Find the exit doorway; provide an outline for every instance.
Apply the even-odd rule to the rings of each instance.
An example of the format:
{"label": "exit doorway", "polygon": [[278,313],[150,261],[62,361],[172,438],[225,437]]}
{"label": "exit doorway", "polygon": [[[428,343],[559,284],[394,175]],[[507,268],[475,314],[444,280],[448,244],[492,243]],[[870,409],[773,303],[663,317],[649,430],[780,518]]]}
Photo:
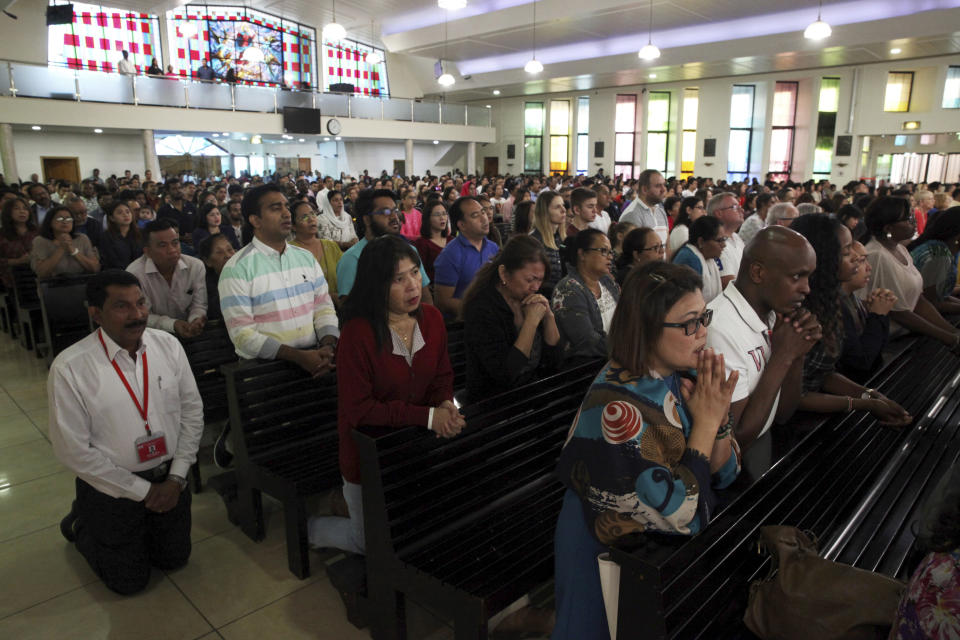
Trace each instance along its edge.
{"label": "exit doorway", "polygon": [[492,177],[499,174],[499,157],[496,156],[492,157],[484,157],[484,170],[483,168],[484,175]]}
{"label": "exit doorway", "polygon": [[78,157],[41,157],[43,179],[45,183],[51,180],[63,180],[78,184],[81,182]]}

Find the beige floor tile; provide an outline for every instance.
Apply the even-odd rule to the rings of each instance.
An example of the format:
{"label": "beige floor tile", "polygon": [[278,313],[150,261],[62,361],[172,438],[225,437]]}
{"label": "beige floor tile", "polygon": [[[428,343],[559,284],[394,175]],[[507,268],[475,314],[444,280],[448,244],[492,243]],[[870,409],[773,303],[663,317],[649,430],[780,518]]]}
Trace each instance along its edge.
{"label": "beige floor tile", "polygon": [[217,632],[213,631],[196,640],[222,640],[223,637]]}
{"label": "beige floor tile", "polygon": [[10,396],[4,393],[0,395],[0,420],[13,416],[18,416],[23,414],[22,410]]}
{"label": "beige floor tile", "polygon": [[[194,545],[188,566],[169,574],[174,582],[213,625],[218,628],[314,581],[325,577],[322,567],[316,561],[312,577],[305,581],[298,580],[288,569],[282,513],[278,512],[269,515],[267,522],[267,537],[259,543],[253,542],[237,528]],[[315,554],[310,560],[317,561]]]}
{"label": "beige floor tile", "polygon": [[40,376],[30,371],[28,371],[16,377],[3,380],[0,384],[7,393],[13,396],[21,392],[42,390],[46,391],[46,375]]}
{"label": "beige floor tile", "polygon": [[56,473],[64,468],[54,456],[51,444],[46,439],[42,439],[16,445],[0,448],[0,484],[7,483],[15,485]]}
{"label": "beige floor tile", "polygon": [[5,596],[0,599],[0,619],[95,581],[99,579],[75,547],[64,539],[56,525],[6,542],[0,546],[0,574],[14,580],[17,588],[5,589]]}
{"label": "beige floor tile", "polygon": [[20,408],[25,412],[31,412],[41,409],[45,409],[48,405],[47,393],[45,388],[31,388],[27,390],[16,391],[10,394],[13,399]]}
{"label": "beige floor tile", "polygon": [[26,414],[43,436],[49,440],[49,412],[47,408],[43,408],[37,410],[25,412]]}
{"label": "beige floor tile", "polygon": [[192,515],[192,525],[191,538],[194,545],[213,536],[224,533],[234,528],[227,518],[226,508],[222,499],[212,488],[205,487],[201,493],[193,495],[191,515]]}
{"label": "beige floor tile", "polygon": [[227,640],[257,640],[268,637],[283,638],[287,640],[309,639],[316,640],[349,640],[370,638],[369,629],[359,630],[347,621],[345,611],[339,596],[328,581],[324,579],[297,591],[219,629],[222,636]]}
{"label": "beige floor tile", "polygon": [[56,524],[69,512],[71,503],[75,496],[75,476],[70,471],[63,471],[46,477],[5,488],[0,490],[0,514],[4,514],[0,519],[0,542]]}
{"label": "beige floor tile", "polygon": [[169,580],[156,570],[147,590],[135,596],[125,597],[114,594],[98,581],[72,591],[0,621],[0,638],[14,638],[22,640],[57,638],[61,640],[105,638],[148,640],[194,640],[212,629]]}
{"label": "beige floor tile", "polygon": [[44,439],[43,433],[39,431],[27,415],[22,414],[0,418],[0,448],[30,442],[39,439]]}

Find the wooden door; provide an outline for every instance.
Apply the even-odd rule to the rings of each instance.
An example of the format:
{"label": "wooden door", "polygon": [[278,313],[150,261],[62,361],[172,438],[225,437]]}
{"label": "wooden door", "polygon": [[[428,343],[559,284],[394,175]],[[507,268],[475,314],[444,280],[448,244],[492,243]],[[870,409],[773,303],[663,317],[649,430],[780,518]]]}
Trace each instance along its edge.
{"label": "wooden door", "polygon": [[397,175],[406,176],[405,160],[396,160],[396,158],[393,162],[393,175]]}
{"label": "wooden door", "polygon": [[499,157],[496,156],[492,157],[484,157],[484,175],[491,177],[499,174]]}
{"label": "wooden door", "polygon": [[310,174],[312,170],[311,165],[311,158],[298,158],[299,162],[299,171],[304,173]]}
{"label": "wooden door", "polygon": [[65,180],[77,184],[81,182],[78,158],[76,157],[69,158],[65,157],[41,157],[44,183],[53,180]]}

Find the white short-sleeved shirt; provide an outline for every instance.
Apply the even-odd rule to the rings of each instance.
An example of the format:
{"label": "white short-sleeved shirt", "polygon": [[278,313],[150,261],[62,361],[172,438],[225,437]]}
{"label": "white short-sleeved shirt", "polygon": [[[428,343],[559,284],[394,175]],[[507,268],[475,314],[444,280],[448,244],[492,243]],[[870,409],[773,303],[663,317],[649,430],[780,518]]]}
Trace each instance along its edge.
{"label": "white short-sleeved shirt", "polygon": [[720,259],[721,264],[720,273],[721,277],[731,276],[736,277],[738,273],[745,244],[738,233],[733,233],[729,237],[721,254]]}
{"label": "white short-sleeved shirt", "polygon": [[896,256],[885,248],[878,240],[873,239],[865,245],[867,260],[872,269],[872,273],[869,285],[857,292],[858,297],[865,300],[874,289],[883,288],[891,290],[897,298],[893,311],[913,311],[923,290],[923,279],[921,273],[915,267],[910,253],[900,243],[895,247]]}
{"label": "white short-sleeved shirt", "polygon": [[[777,317],[772,310],[766,320],[761,319],[732,281],[721,294],[707,305],[714,314],[707,336],[707,346],[723,354],[727,373],[736,370],[740,374],[731,401],[736,402],[748,397],[756,388],[771,356],[770,333]],[[779,390],[760,435],[766,433],[772,424],[779,402],[780,395]]]}

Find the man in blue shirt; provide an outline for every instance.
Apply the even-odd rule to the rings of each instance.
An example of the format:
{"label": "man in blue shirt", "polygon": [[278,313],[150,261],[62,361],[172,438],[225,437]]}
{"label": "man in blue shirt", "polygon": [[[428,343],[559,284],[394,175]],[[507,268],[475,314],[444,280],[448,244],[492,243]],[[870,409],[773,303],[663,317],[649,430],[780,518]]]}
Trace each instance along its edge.
{"label": "man in blue shirt", "polygon": [[[363,221],[366,231],[364,237],[345,252],[337,264],[337,290],[342,301],[349,294],[355,282],[359,257],[369,241],[389,233],[401,237],[399,215],[393,192],[387,189],[367,190],[360,191],[355,206],[355,216]],[[420,268],[422,283],[421,303],[434,304],[429,288],[430,280],[421,264]]]}
{"label": "man in blue shirt", "polygon": [[490,221],[477,198],[470,196],[465,196],[456,200],[451,207],[449,213],[451,225],[458,231],[458,235],[450,241],[436,259],[434,265],[437,306],[448,317],[459,317],[461,309],[461,299],[480,267],[495,256],[499,249],[498,245],[488,239]]}

